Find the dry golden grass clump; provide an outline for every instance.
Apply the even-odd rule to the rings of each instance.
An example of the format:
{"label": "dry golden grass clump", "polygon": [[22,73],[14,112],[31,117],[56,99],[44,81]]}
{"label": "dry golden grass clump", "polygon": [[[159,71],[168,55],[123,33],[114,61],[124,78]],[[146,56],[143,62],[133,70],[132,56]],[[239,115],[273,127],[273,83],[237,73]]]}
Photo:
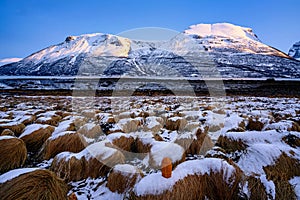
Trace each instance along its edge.
{"label": "dry golden grass clump", "polygon": [[42,117],[44,116],[37,118],[38,119],[34,122],[42,124],[47,124],[53,126],[57,126],[60,121],[62,118],[61,116],[57,115],[53,115],[49,117]]}
{"label": "dry golden grass clump", "polygon": [[260,179],[254,176],[249,176],[251,177],[247,177],[248,187],[249,193],[250,191],[250,195],[249,199],[252,200],[267,200],[268,198],[268,194],[266,193],[266,189],[264,185],[262,183]]}
{"label": "dry golden grass clump", "polygon": [[123,164],[125,161],[125,157],[121,152],[116,149],[105,146],[106,141],[95,143],[87,147],[82,151],[76,154],[75,153],[65,152],[59,154],[55,157],[53,161],[50,169],[56,173],[60,177],[66,181],[76,181],[84,179],[89,177],[94,178],[101,177],[99,176],[104,176],[108,173],[111,168],[117,164]]}
{"label": "dry golden grass clump", "polygon": [[112,138],[111,141],[111,142],[113,145],[113,147],[118,149],[121,150],[130,152],[134,151],[135,147],[134,148],[135,142],[135,138],[131,136],[127,136],[126,134],[118,133],[113,133],[109,135],[108,138]]}
{"label": "dry golden grass clump", "polygon": [[100,126],[101,125],[97,125],[93,123],[88,123],[82,126],[78,129],[78,133],[79,133],[89,138],[94,138],[98,136],[102,133],[102,130]]}
{"label": "dry golden grass clump", "polygon": [[125,164],[121,164],[115,166],[110,173],[108,177],[107,186],[112,192],[122,193],[127,192],[133,189],[134,185],[144,176],[143,172],[136,167],[131,165]]}
{"label": "dry golden grass clump", "polygon": [[20,139],[10,136],[0,136],[0,155],[1,153],[0,160],[0,173],[6,172],[6,171],[20,167],[24,164],[27,157],[27,151],[25,143]]}
{"label": "dry golden grass clump", "polygon": [[37,170],[22,174],[4,183],[0,184],[0,199],[5,200],[29,199],[44,200],[62,200],[67,199],[68,186],[64,181],[58,178],[54,173],[47,170],[41,170],[37,169]]}
{"label": "dry golden grass clump", "polygon": [[222,148],[227,152],[230,153],[230,152],[246,150],[247,146],[241,139],[235,140],[225,135],[221,135],[218,139],[216,143],[216,146],[218,146]]}
{"label": "dry golden grass clump", "polygon": [[171,117],[166,120],[166,129],[171,130],[183,130],[187,124],[187,120],[185,118],[179,117]]}
{"label": "dry golden grass clump", "polygon": [[50,137],[55,128],[51,126],[47,125],[33,124],[28,126],[27,126],[22,134],[21,133],[20,139],[22,139],[25,143],[28,150],[28,151],[35,152],[39,151],[42,146],[46,140]]}
{"label": "dry golden grass clump", "polygon": [[260,131],[263,129],[264,125],[264,124],[257,119],[254,120],[253,118],[249,118],[249,121],[246,127],[247,130]]}
{"label": "dry golden grass clump", "polygon": [[143,128],[144,128],[144,131],[151,131],[153,133],[157,133],[163,128],[164,124],[164,119],[160,117],[150,116],[152,117],[147,117],[146,120],[145,124]]}
{"label": "dry golden grass clump", "polygon": [[81,151],[88,145],[84,137],[81,135],[75,132],[71,131],[66,131],[68,132],[63,132],[59,134],[52,136],[46,140],[41,150],[39,157],[40,157],[44,160],[47,160],[53,157],[62,152],[67,151],[75,153],[77,153]]}
{"label": "dry golden grass clump", "polygon": [[[241,170],[230,165],[226,162],[215,158],[207,158],[207,159],[191,161],[187,161],[177,166],[173,173],[171,178],[166,179],[159,174],[151,174],[143,178],[136,185],[132,195],[134,199],[142,200],[169,199],[175,200],[194,199],[219,199],[217,200],[239,199],[239,185],[243,175]],[[163,182],[163,184],[159,183]]]}
{"label": "dry golden grass clump", "polygon": [[189,134],[185,134],[180,137],[180,135],[175,141],[175,143],[179,144],[181,146],[185,149],[185,153],[188,154],[199,154],[203,155],[214,146],[214,145],[211,139],[207,134],[207,133],[200,128],[195,129],[195,133]]}
{"label": "dry golden grass clump", "polygon": [[281,199],[296,199],[295,191],[289,182],[290,179],[296,176],[300,176],[300,164],[299,160],[290,156],[289,156],[285,153],[283,153],[277,160],[274,165],[264,167],[264,170],[267,176],[268,181],[269,180],[273,180],[274,184],[275,184],[276,194],[276,198]]}
{"label": "dry golden grass clump", "polygon": [[34,123],[35,119],[36,121],[36,116],[34,115],[24,115],[28,117],[28,118],[23,119],[25,120],[19,121],[25,125],[28,125]]}
{"label": "dry golden grass clump", "polygon": [[0,125],[0,132],[1,132],[6,129],[9,129],[10,130],[18,137],[22,132],[25,127],[26,126],[22,123],[18,122],[9,122],[11,123],[1,124]]}
{"label": "dry golden grass clump", "polygon": [[127,133],[133,132],[137,131],[139,127],[142,123],[141,120],[137,119],[122,119],[118,121],[118,124],[122,131],[122,132]]}
{"label": "dry golden grass clump", "polygon": [[300,147],[300,138],[295,135],[291,134],[290,134],[286,136],[281,139],[287,144],[290,145],[290,146],[295,148]]}
{"label": "dry golden grass clump", "polygon": [[4,129],[1,134],[1,136],[15,136],[14,132],[13,132],[9,129]]}

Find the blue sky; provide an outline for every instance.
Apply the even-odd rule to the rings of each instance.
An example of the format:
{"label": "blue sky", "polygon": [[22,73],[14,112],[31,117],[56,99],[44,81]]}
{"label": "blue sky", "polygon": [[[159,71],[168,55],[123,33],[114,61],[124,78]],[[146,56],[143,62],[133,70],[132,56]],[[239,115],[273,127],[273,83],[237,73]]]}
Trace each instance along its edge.
{"label": "blue sky", "polygon": [[251,27],[262,41],[285,52],[287,52],[291,45],[295,42],[300,40],[300,0],[286,0],[282,1],[272,0],[253,0],[249,1],[245,0],[144,0],[103,0],[6,0],[0,0],[0,58],[13,57],[24,57],[50,45],[64,41],[65,37],[69,35],[78,35],[86,33],[102,32],[115,34],[130,29],[142,27],[162,27],[182,31],[188,28],[188,26],[199,23],[206,23],[227,22],[243,26]]}

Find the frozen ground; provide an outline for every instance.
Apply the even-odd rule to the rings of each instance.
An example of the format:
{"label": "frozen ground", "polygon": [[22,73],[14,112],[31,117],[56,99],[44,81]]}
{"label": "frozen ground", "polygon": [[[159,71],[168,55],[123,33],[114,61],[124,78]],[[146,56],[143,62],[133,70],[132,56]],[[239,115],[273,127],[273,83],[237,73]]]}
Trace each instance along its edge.
{"label": "frozen ground", "polygon": [[[123,193],[112,192],[107,186],[107,176],[92,178],[69,182],[70,188],[70,195],[73,191],[79,199],[127,199],[132,191],[139,195],[144,193],[151,194],[162,193],[164,188],[172,188],[176,182],[193,173],[206,173],[206,170],[221,167],[222,160],[231,160],[241,169],[246,177],[255,176],[263,185],[269,199],[276,199],[277,183],[275,179],[270,177],[267,170],[267,166],[274,166],[278,164],[278,160],[283,154],[296,161],[294,168],[300,167],[300,148],[298,142],[300,138],[300,100],[296,98],[239,97],[224,97],[220,98],[204,97],[175,97],[171,96],[161,97],[110,97],[83,98],[40,96],[33,97],[25,96],[3,96],[0,101],[0,130],[22,123],[27,126],[17,137],[27,135],[45,125],[36,124],[48,124],[55,128],[50,140],[76,131],[81,132],[87,142],[88,148],[74,155],[78,157],[85,157],[95,150],[94,146],[110,143],[116,145],[115,141],[124,138],[140,141],[144,148],[150,148],[149,152],[141,153],[127,151],[125,163],[138,167],[146,176],[132,188]],[[174,170],[172,179],[165,180],[165,187],[158,187],[154,184],[155,180],[162,179],[160,170],[157,166],[166,155],[171,158],[174,163],[181,163]],[[197,130],[201,130],[212,144],[202,148],[196,153],[184,153],[189,146],[181,147],[178,141],[184,139],[197,140]],[[53,159],[41,161],[36,159],[34,154],[29,151],[29,157],[24,168],[32,167],[37,168],[49,169]],[[297,171],[288,180],[299,200],[300,175]],[[246,196],[251,196],[251,189],[247,188],[247,180],[240,184],[241,193]],[[0,174],[1,183],[14,176]],[[225,144],[219,141],[221,137],[228,139]],[[106,147],[105,152],[102,156],[106,157],[110,148]],[[76,126],[77,120],[81,120],[80,126]],[[71,155],[68,153],[62,153],[58,156]],[[227,169],[234,169],[230,164]],[[75,127],[70,131],[73,123]],[[96,135],[90,133],[98,131]],[[101,130],[97,130],[100,125]],[[88,152],[93,146],[92,151]]]}

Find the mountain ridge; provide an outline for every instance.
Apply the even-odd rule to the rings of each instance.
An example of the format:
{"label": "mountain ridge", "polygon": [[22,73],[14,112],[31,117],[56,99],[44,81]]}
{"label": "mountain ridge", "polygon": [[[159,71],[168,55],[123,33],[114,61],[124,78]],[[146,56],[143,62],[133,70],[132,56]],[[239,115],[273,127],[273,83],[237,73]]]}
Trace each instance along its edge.
{"label": "mountain ridge", "polygon": [[90,34],[86,34],[78,36],[68,36],[65,41],[56,45],[52,45],[28,56],[22,60],[18,62],[2,66],[0,69],[0,75],[19,75],[56,76],[65,75],[69,76],[82,75],[91,75],[108,76],[117,75],[140,76],[180,76],[189,77],[202,76],[209,77],[213,76],[211,68],[217,69],[218,73],[224,77],[273,77],[290,78],[300,77],[300,62],[292,60],[290,56],[274,48],[262,43],[251,29],[227,23],[220,23],[216,24],[199,24],[190,26],[189,28],[168,41],[144,41],[134,40],[115,35],[99,33]]}

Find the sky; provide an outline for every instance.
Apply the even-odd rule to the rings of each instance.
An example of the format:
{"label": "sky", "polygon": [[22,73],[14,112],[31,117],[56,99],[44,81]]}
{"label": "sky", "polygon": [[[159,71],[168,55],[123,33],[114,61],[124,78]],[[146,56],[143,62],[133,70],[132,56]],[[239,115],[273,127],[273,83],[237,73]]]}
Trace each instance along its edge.
{"label": "sky", "polygon": [[159,27],[166,28],[182,32],[191,25],[201,23],[213,23],[226,22],[238,25],[252,28],[262,42],[281,50],[287,52],[296,41],[300,41],[300,0],[284,0],[280,1],[274,0],[179,0],[64,0],[0,0],[0,58],[18,57],[22,58],[48,46],[62,42],[68,35],[77,35],[97,32],[115,34],[135,28],[150,27]]}

